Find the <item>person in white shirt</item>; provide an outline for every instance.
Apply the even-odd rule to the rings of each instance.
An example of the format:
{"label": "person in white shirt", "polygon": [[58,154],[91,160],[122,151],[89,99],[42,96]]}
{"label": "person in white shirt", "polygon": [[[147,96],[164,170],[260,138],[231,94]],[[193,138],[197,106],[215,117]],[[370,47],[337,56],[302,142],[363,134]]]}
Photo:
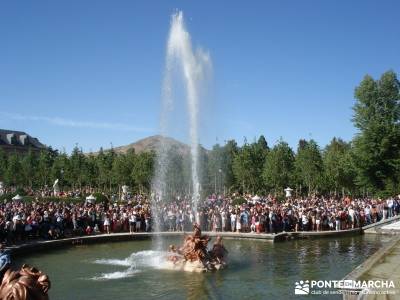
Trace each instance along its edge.
{"label": "person in white shirt", "polygon": [[354,228],[355,220],[355,213],[354,209],[350,206],[349,210],[348,211],[350,219],[350,221],[352,228]]}
{"label": "person in white shirt", "polygon": [[394,203],[393,198],[391,198],[387,200],[388,210],[388,217],[390,218],[394,216],[393,209]]}
{"label": "person in white shirt", "polygon": [[129,217],[129,229],[131,234],[135,232],[136,222],[136,215],[133,213],[131,213]]}
{"label": "person in white shirt", "polygon": [[108,232],[106,233],[109,234],[110,234],[110,219],[107,213],[106,215],[105,213],[103,225],[104,227],[104,231]]}
{"label": "person in white shirt", "polygon": [[368,205],[364,208],[365,218],[366,216],[366,221],[367,225],[371,223],[371,210],[369,205]]}
{"label": "person in white shirt", "polygon": [[241,219],[239,214],[237,214],[236,217],[236,229],[238,233],[241,231]]}
{"label": "person in white shirt", "polygon": [[236,226],[236,220],[237,216],[235,212],[236,211],[232,211],[230,215],[231,223],[231,231],[234,232],[235,232]]}

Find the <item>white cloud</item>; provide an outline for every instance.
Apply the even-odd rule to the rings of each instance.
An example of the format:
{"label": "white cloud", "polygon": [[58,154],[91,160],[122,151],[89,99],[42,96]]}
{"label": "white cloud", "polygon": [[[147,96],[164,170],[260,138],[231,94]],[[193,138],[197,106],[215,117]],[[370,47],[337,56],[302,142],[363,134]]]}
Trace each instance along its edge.
{"label": "white cloud", "polygon": [[44,122],[59,126],[66,127],[82,128],[101,129],[117,130],[139,132],[151,132],[155,130],[149,128],[141,127],[120,123],[99,122],[85,121],[79,121],[56,117],[35,116],[0,112],[0,115],[6,118],[14,120]]}

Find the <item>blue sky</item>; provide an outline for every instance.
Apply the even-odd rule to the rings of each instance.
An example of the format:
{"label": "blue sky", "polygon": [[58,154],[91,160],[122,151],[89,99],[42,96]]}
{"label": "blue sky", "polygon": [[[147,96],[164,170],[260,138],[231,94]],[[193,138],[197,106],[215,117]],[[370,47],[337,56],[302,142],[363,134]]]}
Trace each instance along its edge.
{"label": "blue sky", "polygon": [[[207,147],[234,137],[241,145],[245,136],[249,142],[263,133],[271,145],[281,137],[295,148],[300,138],[313,138],[322,146],[326,145],[334,135],[350,140],[356,132],[351,122],[354,88],[367,73],[377,78],[385,71],[391,69],[398,73],[400,69],[400,28],[398,20],[400,1],[166,1],[155,1],[4,1],[0,3],[0,128],[23,130],[38,138],[44,143],[69,152],[76,143],[85,151],[96,150],[101,147],[125,145],[144,137],[158,133],[165,49],[171,14],[178,9],[182,11],[194,45],[209,50],[213,65],[213,74],[207,98],[203,100],[201,143]],[[176,138],[185,139],[183,133]]]}

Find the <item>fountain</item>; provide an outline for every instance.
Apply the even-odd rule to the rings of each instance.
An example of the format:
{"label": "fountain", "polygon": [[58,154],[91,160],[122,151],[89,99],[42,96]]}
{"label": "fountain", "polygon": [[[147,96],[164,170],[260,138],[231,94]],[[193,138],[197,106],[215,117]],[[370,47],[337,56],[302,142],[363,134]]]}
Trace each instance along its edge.
{"label": "fountain", "polygon": [[[198,120],[199,112],[199,98],[201,85],[204,80],[211,65],[210,56],[199,48],[194,51],[192,45],[190,36],[185,27],[182,12],[178,12],[172,15],[170,28],[167,45],[166,57],[165,76],[163,86],[163,96],[162,111],[160,120],[161,136],[167,137],[169,124],[168,119],[174,103],[173,90],[173,72],[176,71],[180,73],[185,89],[185,95],[189,117],[190,154],[191,158],[191,195],[192,207],[195,217],[197,212],[200,195],[199,168],[198,158],[199,154]],[[165,139],[161,139],[157,152],[157,157],[155,169],[155,175],[152,184],[152,210],[154,217],[154,227],[155,231],[160,231],[160,213],[158,210],[158,205],[167,195],[166,179],[169,162],[168,154],[170,150],[170,145]],[[160,250],[160,242],[158,247]]]}
{"label": "fountain", "polygon": [[202,235],[200,227],[196,224],[194,226],[194,231],[193,235],[189,235],[184,239],[184,243],[182,247],[178,248],[174,245],[169,246],[169,254],[167,258],[169,264],[167,264],[168,268],[175,270],[193,272],[201,272],[218,270],[223,268],[227,265],[225,259],[228,252],[223,245],[222,239],[219,235],[211,251],[206,250],[210,239],[207,235]]}
{"label": "fountain", "polygon": [[[157,153],[157,159],[152,189],[152,210],[155,231],[161,231],[160,220],[162,212],[159,208],[161,203],[168,194],[166,189],[167,169],[168,171],[170,145],[165,138],[168,133],[168,119],[174,103],[173,91],[173,72],[177,71],[181,76],[185,89],[185,96],[189,117],[190,154],[191,158],[191,208],[196,219],[200,195],[199,168],[199,143],[198,124],[200,87],[211,64],[209,55],[200,49],[193,50],[190,36],[185,27],[182,11],[172,15],[167,45],[165,75],[163,89],[163,99],[161,119],[161,138]],[[186,237],[182,247],[170,246],[168,258],[169,267],[174,270],[179,270],[200,272],[219,269],[224,266],[223,255],[227,252],[222,244],[221,238],[217,239],[212,251],[208,251],[207,246],[210,239],[206,236],[201,236],[200,226],[194,225],[194,234]],[[157,236],[155,248],[159,251],[163,249],[162,239]]]}

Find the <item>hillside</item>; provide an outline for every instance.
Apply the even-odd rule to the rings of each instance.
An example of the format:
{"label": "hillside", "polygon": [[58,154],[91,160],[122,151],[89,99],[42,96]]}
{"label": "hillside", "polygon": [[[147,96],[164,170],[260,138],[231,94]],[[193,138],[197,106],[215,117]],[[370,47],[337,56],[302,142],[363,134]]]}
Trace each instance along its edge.
{"label": "hillside", "polygon": [[[178,153],[185,154],[190,154],[190,148],[188,145],[169,137],[164,137],[160,135],[154,135],[156,136],[151,136],[137,141],[133,143],[123,146],[115,147],[114,150],[117,153],[127,153],[129,149],[134,149],[136,153],[140,153],[140,152],[156,150],[162,142],[166,143],[170,146],[177,150]],[[106,149],[103,151],[107,151],[110,149]],[[96,152],[92,154],[98,154]]]}

